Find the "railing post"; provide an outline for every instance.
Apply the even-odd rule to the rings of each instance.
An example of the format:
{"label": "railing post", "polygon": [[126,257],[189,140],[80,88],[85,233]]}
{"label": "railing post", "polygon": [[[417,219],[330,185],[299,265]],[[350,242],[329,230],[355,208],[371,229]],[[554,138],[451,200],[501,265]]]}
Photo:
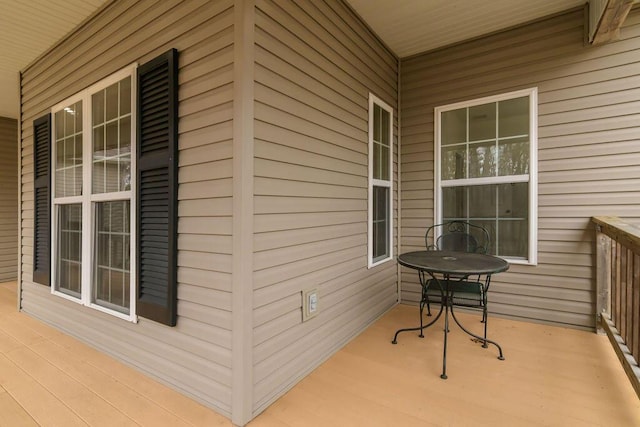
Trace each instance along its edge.
{"label": "railing post", "polygon": [[610,299],[611,279],[611,241],[610,237],[603,233],[600,225],[596,225],[596,320],[597,334],[606,334],[602,326],[602,314],[606,314],[609,318],[611,315]]}

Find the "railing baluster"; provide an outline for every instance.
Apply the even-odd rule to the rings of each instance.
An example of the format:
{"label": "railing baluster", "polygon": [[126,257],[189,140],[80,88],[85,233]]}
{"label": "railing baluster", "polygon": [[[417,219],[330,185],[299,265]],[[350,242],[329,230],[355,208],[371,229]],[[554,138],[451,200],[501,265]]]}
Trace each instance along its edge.
{"label": "railing baluster", "polygon": [[619,247],[620,269],[618,278],[619,282],[619,304],[618,309],[620,314],[620,318],[617,324],[621,335],[626,343],[627,319],[626,315],[627,313],[627,307],[626,303],[627,299],[627,250],[618,243]]}
{"label": "railing baluster", "polygon": [[614,240],[612,243],[613,249],[611,252],[613,268],[612,271],[613,276],[611,279],[611,287],[614,289],[611,293],[611,316],[615,325],[620,325],[620,244]]}
{"label": "railing baluster", "polygon": [[633,296],[633,317],[632,321],[633,325],[633,346],[631,347],[632,355],[636,361],[640,360],[640,254],[634,254],[632,280]]}
{"label": "railing baluster", "polygon": [[635,341],[635,337],[633,333],[633,320],[634,316],[633,309],[633,251],[630,249],[626,249],[626,255],[627,267],[625,271],[625,289],[626,287],[625,296],[625,314],[624,318],[626,324],[625,329],[624,340],[631,349]]}
{"label": "railing baluster", "polygon": [[611,287],[612,257],[611,259],[612,245],[611,238],[605,234],[600,230],[600,226],[596,226],[596,231],[596,311],[595,322],[598,333],[604,333],[602,326],[602,315],[611,316],[611,297],[610,293]]}

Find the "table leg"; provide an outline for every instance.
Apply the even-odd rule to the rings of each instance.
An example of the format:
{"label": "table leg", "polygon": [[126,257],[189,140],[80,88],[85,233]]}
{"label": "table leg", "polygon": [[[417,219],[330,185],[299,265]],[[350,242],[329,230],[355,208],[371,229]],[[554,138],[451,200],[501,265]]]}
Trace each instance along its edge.
{"label": "table leg", "polygon": [[442,379],[447,379],[446,370],[447,343],[448,343],[449,319],[449,303],[448,288],[447,290],[447,294],[445,306],[445,315],[444,338],[443,361],[443,370],[441,376]]}
{"label": "table leg", "polygon": [[420,331],[419,337],[424,338],[423,330],[431,326],[438,320],[442,313],[443,309],[441,304],[440,310],[436,317],[430,322],[426,325],[423,325],[423,317],[424,313],[425,299],[426,285],[428,280],[425,276],[424,271],[419,271],[419,277],[421,285],[422,290],[422,294],[419,313],[420,313],[420,326],[413,328],[406,328],[397,330],[391,343],[393,344],[397,344],[397,339],[398,335],[402,332],[413,331]]}
{"label": "table leg", "polygon": [[420,331],[419,337],[424,338],[423,329],[427,328],[434,324],[438,320],[442,313],[443,309],[442,306],[438,314],[432,321],[425,325],[423,325],[423,307],[421,307],[420,313],[421,325],[417,327],[411,328],[405,328],[397,330],[391,343],[393,344],[397,344],[397,338],[400,333],[410,331]]}
{"label": "table leg", "polygon": [[495,345],[499,351],[498,360],[505,360],[501,347],[496,341],[490,340],[486,338],[486,322],[485,325],[485,337],[481,337],[471,332],[461,325],[461,324],[456,317],[452,306],[451,313],[453,318],[455,322],[464,332],[482,342],[483,342],[483,347],[486,348],[488,347],[487,344],[488,343]]}

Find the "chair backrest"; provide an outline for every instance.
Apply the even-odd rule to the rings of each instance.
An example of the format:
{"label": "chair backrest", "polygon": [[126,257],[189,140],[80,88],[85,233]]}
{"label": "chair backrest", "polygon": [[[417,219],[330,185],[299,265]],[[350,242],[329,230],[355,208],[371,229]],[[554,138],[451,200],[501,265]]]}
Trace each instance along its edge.
{"label": "chair backrest", "polygon": [[425,243],[427,250],[445,250],[469,252],[484,253],[489,253],[490,237],[488,231],[482,227],[468,222],[456,220],[452,220],[439,224],[434,225],[428,228],[425,234]]}

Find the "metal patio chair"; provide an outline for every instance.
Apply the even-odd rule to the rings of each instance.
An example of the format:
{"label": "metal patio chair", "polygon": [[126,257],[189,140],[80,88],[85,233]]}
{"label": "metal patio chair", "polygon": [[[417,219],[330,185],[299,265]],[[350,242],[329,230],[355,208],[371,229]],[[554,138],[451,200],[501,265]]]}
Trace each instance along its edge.
{"label": "metal patio chair", "polygon": [[[427,250],[438,250],[472,252],[485,254],[489,252],[490,236],[485,228],[465,221],[451,220],[443,223],[434,225],[428,228],[425,234],[425,244]],[[485,340],[486,338],[487,304],[487,297],[488,283],[483,282],[480,277],[451,277],[448,284],[450,291],[452,305],[482,310],[482,321],[485,325]],[[422,298],[420,304],[420,312],[422,317],[425,304],[427,308],[427,315],[431,316],[431,303],[441,303],[441,310],[445,295],[446,283],[443,283],[444,279],[432,279],[428,280],[422,290]]]}

